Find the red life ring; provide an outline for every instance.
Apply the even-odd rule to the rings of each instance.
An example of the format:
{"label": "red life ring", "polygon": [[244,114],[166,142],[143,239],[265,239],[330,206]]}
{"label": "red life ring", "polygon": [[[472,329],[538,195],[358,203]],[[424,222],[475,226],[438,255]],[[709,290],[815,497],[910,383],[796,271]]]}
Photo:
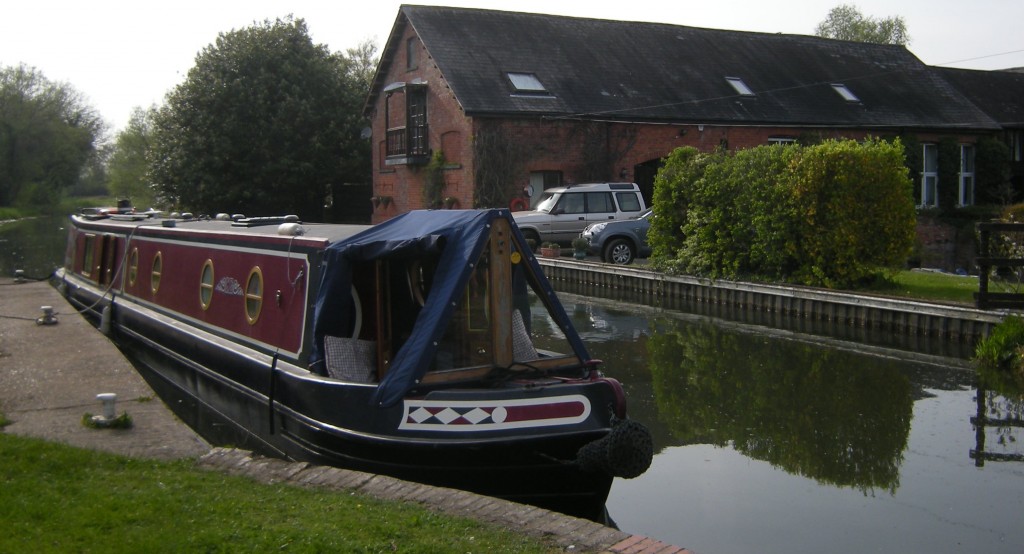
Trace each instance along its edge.
{"label": "red life ring", "polygon": [[511,200],[509,207],[512,212],[525,211],[529,209],[529,206],[525,198],[520,197],[516,197]]}

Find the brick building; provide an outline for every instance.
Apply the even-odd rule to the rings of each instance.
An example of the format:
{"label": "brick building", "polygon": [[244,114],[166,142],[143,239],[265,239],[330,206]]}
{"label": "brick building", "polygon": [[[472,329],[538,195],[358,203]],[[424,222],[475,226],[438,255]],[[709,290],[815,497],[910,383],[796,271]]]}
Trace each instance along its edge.
{"label": "brick building", "polygon": [[770,143],[805,139],[910,136],[921,145],[921,168],[915,175],[918,203],[928,207],[938,202],[938,186],[956,186],[958,202],[973,202],[970,180],[938,185],[934,167],[934,145],[943,139],[963,146],[961,155],[969,156],[977,139],[1004,131],[1002,125],[958,90],[936,69],[925,65],[904,47],[831,40],[808,36],[727,31],[661,24],[615,21],[472,9],[402,5],[382,54],[365,112],[372,121],[374,223],[422,207],[520,206],[529,203],[529,193],[562,184],[622,180],[637,182],[649,201],[660,160],[677,147],[742,149]]}

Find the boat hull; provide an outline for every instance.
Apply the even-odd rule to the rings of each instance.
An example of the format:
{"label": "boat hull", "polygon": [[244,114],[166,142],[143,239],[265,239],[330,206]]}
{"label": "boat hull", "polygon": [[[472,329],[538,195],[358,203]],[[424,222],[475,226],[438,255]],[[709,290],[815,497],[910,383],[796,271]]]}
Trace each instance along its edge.
{"label": "boat hull", "polygon": [[[620,404],[621,389],[607,379],[557,380],[527,387],[510,382],[498,387],[428,391],[387,409],[373,404],[374,386],[341,382],[309,373],[270,353],[249,348],[176,318],[174,314],[121,296],[110,300],[98,287],[61,272],[62,286],[69,300],[99,324],[107,308],[112,338],[164,398],[175,397],[186,401],[168,402],[172,407],[196,412],[181,415],[185,421],[204,421],[212,417],[233,429],[229,443],[276,457],[381,474],[432,485],[455,488],[534,505],[600,522],[613,478],[605,473],[586,471],[573,462],[579,449],[606,436],[612,423],[606,407]],[[483,422],[448,425],[436,419],[419,422],[411,414],[417,405],[438,412],[447,405],[464,412],[475,405],[491,410],[492,418]],[[563,411],[517,422],[499,421],[493,414],[529,410],[531,406],[551,411],[551,406],[562,406]],[[215,444],[220,434],[197,429]]]}

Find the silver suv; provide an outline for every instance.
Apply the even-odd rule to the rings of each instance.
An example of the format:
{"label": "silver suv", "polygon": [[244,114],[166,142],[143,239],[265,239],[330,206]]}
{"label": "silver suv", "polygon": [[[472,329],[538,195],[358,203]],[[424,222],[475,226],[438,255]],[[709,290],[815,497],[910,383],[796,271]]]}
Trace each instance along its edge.
{"label": "silver suv", "polygon": [[588,225],[602,221],[632,219],[641,215],[647,208],[636,183],[596,183],[553,188],[544,191],[534,210],[514,212],[512,216],[527,239],[533,239],[537,246],[547,242],[554,242],[568,246]]}

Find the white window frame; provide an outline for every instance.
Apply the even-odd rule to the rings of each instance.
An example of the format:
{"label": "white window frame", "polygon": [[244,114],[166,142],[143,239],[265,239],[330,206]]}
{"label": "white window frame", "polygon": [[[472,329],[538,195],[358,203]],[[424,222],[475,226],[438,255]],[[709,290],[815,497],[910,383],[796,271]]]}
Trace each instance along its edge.
{"label": "white window frame", "polygon": [[960,144],[960,163],[959,184],[958,205],[962,207],[971,206],[975,205],[976,183],[975,174],[976,170],[975,163],[975,146],[972,144]]}
{"label": "white window frame", "polygon": [[934,143],[924,143],[922,147],[921,195],[921,208],[938,208],[938,145]]}

